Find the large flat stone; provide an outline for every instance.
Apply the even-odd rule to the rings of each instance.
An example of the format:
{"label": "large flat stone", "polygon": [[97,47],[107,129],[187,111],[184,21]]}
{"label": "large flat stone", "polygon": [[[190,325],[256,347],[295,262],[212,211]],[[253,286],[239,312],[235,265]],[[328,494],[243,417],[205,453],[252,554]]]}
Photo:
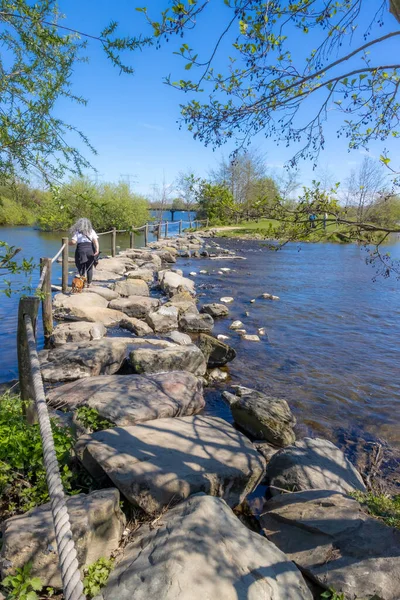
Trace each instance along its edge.
{"label": "large flat stone", "polygon": [[126,277],[129,279],[139,279],[148,282],[152,282],[154,279],[154,271],[149,269],[135,269],[137,270],[130,271],[126,273]]}
{"label": "large flat stone", "polygon": [[223,397],[229,402],[231,410],[235,423],[254,438],[261,440],[265,440],[277,446],[286,446],[295,442],[295,434],[293,430],[296,421],[286,401],[286,400],[265,395],[261,392],[243,387],[238,387],[236,396],[227,392],[223,392]]}
{"label": "large flat stone", "polygon": [[121,311],[113,310],[107,307],[109,304],[108,300],[96,293],[82,293],[69,296],[64,294],[58,294],[53,298],[54,314],[55,319],[75,321],[99,322],[106,326],[116,326],[125,315]]}
{"label": "large flat stone", "polygon": [[52,350],[44,350],[39,353],[39,357],[41,365],[41,372],[44,381],[55,383],[62,381],[71,381],[82,378],[104,374],[112,374],[117,372],[121,366],[125,358],[127,350],[127,341],[123,338],[103,338],[102,340],[91,342],[67,343]]}
{"label": "large flat stone", "polygon": [[96,480],[108,476],[130,502],[139,506],[148,513],[154,514],[172,502],[182,500],[197,492],[203,491],[208,494],[223,497],[230,506],[237,506],[254,489],[264,475],[265,461],[246,437],[221,418],[196,416],[170,419],[160,419],[133,427],[115,428],[84,436],[79,439],[76,446],[77,453],[84,465]]}
{"label": "large flat stone", "polygon": [[108,584],[102,591],[99,600],[206,600],[312,600],[312,596],[296,566],[268,540],[244,526],[223,500],[199,494],[190,498],[164,515],[153,529],[146,525],[140,529],[134,542],[125,547],[124,557],[110,577]]}
{"label": "large flat stone", "polygon": [[343,593],[346,599],[365,599],[398,600],[400,585],[400,530],[387,526],[382,522],[367,515],[356,501],[348,496],[337,492],[324,490],[314,490],[282,495],[265,504],[261,523],[265,533],[271,541],[302,569],[328,587],[333,587],[338,594]]}
{"label": "large flat stone", "polygon": [[71,342],[78,342],[86,340],[91,341],[100,339],[105,336],[107,331],[103,323],[91,323],[90,322],[80,322],[60,323],[55,327],[51,336],[51,345],[56,346]]}
{"label": "large flat stone", "polygon": [[304,438],[293,445],[283,449],[274,455],[268,465],[266,474],[273,494],[278,493],[280,488],[292,491],[299,491],[313,489],[324,489],[347,493],[357,490],[362,491],[366,489],[361,476],[349,460],[344,456],[343,452],[328,440],[317,438]]}
{"label": "large flat stone", "polygon": [[141,296],[131,296],[127,298],[122,298],[111,301],[108,308],[120,311],[131,317],[134,317],[140,319],[145,319],[151,311],[155,310],[159,305],[160,303],[158,299]]}
{"label": "large flat stone", "polygon": [[[21,568],[31,561],[32,565],[30,577],[40,577],[43,586],[62,587],[58,563],[58,555],[50,503],[32,509],[23,515],[7,519],[2,526],[3,541],[0,558],[1,575],[14,574],[16,569]],[[119,506],[120,496],[118,489],[99,490],[87,495],[81,494],[67,498],[67,505],[80,568],[88,566],[101,557],[108,557],[118,548],[125,525],[125,517]]]}
{"label": "large flat stone", "polygon": [[95,293],[99,295],[109,301],[113,300],[119,297],[118,293],[108,288],[109,287],[95,286],[91,285],[89,288],[85,288],[82,292],[86,294],[89,293]]}
{"label": "large flat stone", "polygon": [[204,402],[202,385],[199,379],[190,373],[181,371],[148,375],[121,375],[93,377],[60,386],[48,392],[47,399],[50,406],[57,407],[61,405],[68,410],[73,410],[80,406],[88,406],[97,410],[102,417],[120,426],[134,425],[138,423],[161,418],[193,415],[201,411],[204,407]]}
{"label": "large flat stone", "polygon": [[117,281],[113,286],[113,290],[121,296],[125,297],[134,296],[149,296],[149,289],[148,284],[144,281],[140,279],[137,280],[133,279],[122,281]]}
{"label": "large flat stone", "polygon": [[109,271],[104,270],[100,270],[94,269],[93,278],[93,282],[110,282],[124,279],[124,275]]}
{"label": "large flat stone", "polygon": [[67,294],[59,293],[54,296],[53,301],[53,308],[63,310],[67,314],[69,309],[76,308],[100,307],[105,309],[108,305],[108,300],[96,293],[86,294],[88,293],[73,294],[69,295]]}
{"label": "large flat stone", "polygon": [[135,348],[130,354],[130,361],[135,373],[151,373],[180,370],[188,371],[199,376],[204,375],[207,367],[204,355],[198,347],[193,345],[187,345],[183,346],[171,345],[171,347],[166,348],[161,351],[158,348],[142,347]]}

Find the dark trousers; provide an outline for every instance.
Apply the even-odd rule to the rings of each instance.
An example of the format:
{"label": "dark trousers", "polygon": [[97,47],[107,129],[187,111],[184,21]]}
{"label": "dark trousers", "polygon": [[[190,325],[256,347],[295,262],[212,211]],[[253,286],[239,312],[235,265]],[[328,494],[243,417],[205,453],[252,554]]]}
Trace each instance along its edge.
{"label": "dark trousers", "polygon": [[91,243],[84,242],[77,245],[75,256],[75,263],[78,271],[81,276],[86,276],[89,284],[92,282],[93,275],[94,255],[93,247]]}

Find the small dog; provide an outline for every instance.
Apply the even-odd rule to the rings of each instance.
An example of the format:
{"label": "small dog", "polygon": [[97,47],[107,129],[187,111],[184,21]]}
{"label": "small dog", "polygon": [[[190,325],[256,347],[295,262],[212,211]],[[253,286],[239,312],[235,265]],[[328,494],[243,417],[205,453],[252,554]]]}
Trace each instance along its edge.
{"label": "small dog", "polygon": [[87,278],[84,276],[77,275],[73,278],[72,283],[72,290],[71,290],[73,294],[82,292],[86,284]]}

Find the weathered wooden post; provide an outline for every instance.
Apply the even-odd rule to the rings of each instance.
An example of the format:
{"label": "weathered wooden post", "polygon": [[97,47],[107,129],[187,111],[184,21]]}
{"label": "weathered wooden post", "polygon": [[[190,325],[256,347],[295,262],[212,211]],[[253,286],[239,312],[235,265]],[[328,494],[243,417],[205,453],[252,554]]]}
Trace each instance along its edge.
{"label": "weathered wooden post", "polygon": [[156,236],[158,242],[160,238],[161,228],[161,221],[156,227]]}
{"label": "weathered wooden post", "polygon": [[145,237],[144,239],[145,243],[145,247],[147,247],[148,243],[148,223],[146,223],[144,231],[144,235]]}
{"label": "weathered wooden post", "polygon": [[40,266],[41,274],[45,269],[45,274],[41,291],[43,293],[42,304],[42,316],[45,344],[47,344],[52,333],[53,329],[52,297],[51,292],[51,280],[52,260],[49,258],[40,258]]}
{"label": "weathered wooden post", "polygon": [[180,220],[179,223],[179,235],[183,234],[182,233],[182,220]]}
{"label": "weathered wooden post", "polygon": [[132,225],[132,230],[130,232],[130,248],[133,249],[134,249],[134,237],[135,235],[134,230]]}
{"label": "weathered wooden post", "polygon": [[114,227],[112,228],[111,237],[112,242],[111,247],[111,251],[112,257],[115,257],[116,255],[116,228]]}
{"label": "weathered wooden post", "polygon": [[165,226],[165,238],[169,237],[168,236],[168,221],[166,221]]}
{"label": "weathered wooden post", "polygon": [[39,297],[27,297],[19,299],[18,318],[17,341],[18,367],[19,373],[19,384],[21,399],[26,401],[30,401],[29,404],[24,405],[24,413],[29,424],[35,423],[36,418],[34,403],[33,381],[32,383],[27,334],[24,318],[27,314],[31,319],[34,332],[36,332],[36,324],[40,301]]}
{"label": "weathered wooden post", "polygon": [[68,291],[68,272],[69,266],[68,262],[69,248],[69,240],[67,236],[61,239],[64,246],[62,253],[62,292],[65,293]]}

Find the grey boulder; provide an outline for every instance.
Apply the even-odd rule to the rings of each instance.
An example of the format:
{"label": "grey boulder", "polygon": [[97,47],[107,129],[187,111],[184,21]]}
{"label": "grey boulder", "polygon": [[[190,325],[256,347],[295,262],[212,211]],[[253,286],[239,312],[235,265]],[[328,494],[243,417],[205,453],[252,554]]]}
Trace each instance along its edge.
{"label": "grey boulder", "polygon": [[172,306],[168,307],[162,305],[160,308],[153,312],[148,315],[147,320],[149,324],[156,333],[166,333],[170,331],[176,330],[178,326],[178,309]]}
{"label": "grey boulder", "polygon": [[304,438],[293,445],[283,449],[273,456],[268,465],[266,474],[273,494],[280,492],[276,488],[294,491],[317,489],[331,490],[346,493],[357,491],[365,491],[365,486],[361,476],[352,464],[345,456],[342,451],[329,441],[324,439]]}
{"label": "grey boulder", "polygon": [[166,337],[166,338],[179,345],[190,345],[192,344],[192,340],[190,336],[181,332],[177,331],[170,331]]}
{"label": "grey boulder", "polygon": [[119,324],[120,328],[125,329],[131,332],[140,337],[152,334],[153,332],[152,328],[144,321],[134,317],[130,317],[126,316],[125,318],[121,320]]}
{"label": "grey boulder", "polygon": [[150,514],[155,514],[172,503],[185,499],[194,493],[202,491],[208,494],[223,497],[232,508],[241,503],[253,490],[262,478],[265,470],[265,462],[246,437],[222,419],[202,416],[160,419],[131,427],[109,429],[80,437],[76,445],[76,452],[83,464],[98,482],[107,477],[116,485],[128,500]]}
{"label": "grey boulder", "polygon": [[177,371],[147,375],[119,375],[94,377],[66,384],[49,391],[47,395],[48,405],[56,407],[60,406],[69,411],[74,410],[80,406],[88,406],[97,410],[102,417],[119,426],[127,426],[155,419],[180,416],[187,416],[196,414],[204,408],[204,401],[201,381],[190,373]]}
{"label": "grey boulder", "polygon": [[400,530],[386,525],[382,522],[367,515],[356,500],[337,492],[325,490],[312,490],[283,495],[270,501],[265,504],[261,524],[268,539],[272,542],[304,571],[325,586],[331,588],[349,600],[362,599],[398,600],[400,585]]}
{"label": "grey boulder", "polygon": [[206,364],[204,356],[197,346],[193,345],[180,346],[171,344],[171,346],[166,348],[160,349],[156,347],[146,347],[146,346],[135,348],[130,354],[130,361],[135,373],[151,373],[180,370],[187,371],[199,376],[204,375],[206,371]]}
{"label": "grey boulder", "polygon": [[52,350],[44,350],[39,353],[39,358],[41,365],[41,372],[44,381],[54,383],[62,381],[70,381],[82,378],[104,374],[112,374],[117,372],[125,359],[127,347],[127,342],[122,338],[103,338],[102,340],[91,342],[69,343],[63,345]]}
{"label": "grey boulder", "polygon": [[212,317],[215,318],[227,316],[229,314],[229,310],[227,306],[223,304],[213,303],[209,303],[211,304],[204,304],[201,309],[201,312],[204,313],[208,314]]}
{"label": "grey boulder", "polygon": [[165,293],[172,296],[180,291],[181,289],[187,291],[194,296],[195,290],[194,282],[187,278],[183,277],[177,273],[170,271],[164,271],[160,279],[160,283],[161,287]]}
{"label": "grey boulder", "polygon": [[[30,577],[39,577],[44,586],[62,587],[58,559],[57,548],[50,503],[35,508],[20,516],[13,517],[5,521],[2,526],[3,541],[0,558],[1,572],[2,577],[15,573],[16,569],[21,568],[29,562],[32,562]],[[79,566],[84,568],[101,557],[108,557],[118,548],[125,526],[125,517],[120,508],[120,495],[117,489],[98,490],[87,495],[81,494],[67,498],[67,506],[70,517],[72,532],[76,547]]]}
{"label": "grey boulder", "polygon": [[198,346],[206,358],[207,363],[209,367],[216,367],[223,366],[234,359],[236,356],[236,352],[232,347],[213,337],[206,334],[199,334]]}
{"label": "grey boulder", "polygon": [[62,319],[74,321],[101,322],[105,327],[118,325],[121,319],[125,315],[120,311],[107,308],[109,304],[108,300],[96,293],[84,293],[71,296],[67,296],[63,294],[58,294],[53,298],[54,314],[55,319]]}
{"label": "grey boulder", "polygon": [[123,297],[136,296],[149,296],[149,289],[148,284],[144,281],[140,279],[137,280],[129,279],[130,280],[118,281],[113,285],[113,290],[121,296]]}
{"label": "grey boulder", "polygon": [[190,332],[210,332],[213,328],[214,324],[214,320],[210,315],[206,314],[193,313],[189,312],[186,312],[180,316],[179,321],[179,326],[183,331]]}
{"label": "grey boulder", "polygon": [[139,279],[148,282],[152,282],[154,279],[154,271],[149,269],[139,269],[131,271],[130,271],[126,273],[126,277],[130,280],[135,279]]}
{"label": "grey boulder", "polygon": [[145,319],[149,313],[159,306],[160,302],[156,299],[143,296],[131,296],[127,298],[121,298],[111,301],[108,308],[122,312],[131,317],[141,319]]}
{"label": "grey boulder", "polygon": [[70,323],[61,323],[54,328],[50,341],[52,346],[57,346],[71,342],[78,342],[86,340],[90,341],[94,340],[98,340],[105,336],[107,331],[103,323],[77,322]]}
{"label": "grey boulder", "polygon": [[108,301],[110,301],[119,297],[118,293],[108,288],[109,287],[95,286],[91,285],[89,288],[85,288],[83,292],[83,293],[87,294],[88,293],[94,293],[104,298]]}
{"label": "grey boulder", "polygon": [[107,585],[102,591],[98,600],[152,600],[260,600],[312,600],[312,596],[296,566],[268,540],[246,528],[233,513],[223,500],[198,493],[165,514],[154,529],[147,525],[140,529],[134,542],[126,547],[123,559],[111,575]]}
{"label": "grey boulder", "polygon": [[242,387],[238,387],[236,396],[227,392],[223,392],[223,396],[230,405],[232,415],[235,421],[240,427],[254,438],[267,441],[277,446],[283,447],[293,443],[295,439],[293,428],[296,423],[296,421],[286,401],[278,398],[268,396],[260,392]]}

